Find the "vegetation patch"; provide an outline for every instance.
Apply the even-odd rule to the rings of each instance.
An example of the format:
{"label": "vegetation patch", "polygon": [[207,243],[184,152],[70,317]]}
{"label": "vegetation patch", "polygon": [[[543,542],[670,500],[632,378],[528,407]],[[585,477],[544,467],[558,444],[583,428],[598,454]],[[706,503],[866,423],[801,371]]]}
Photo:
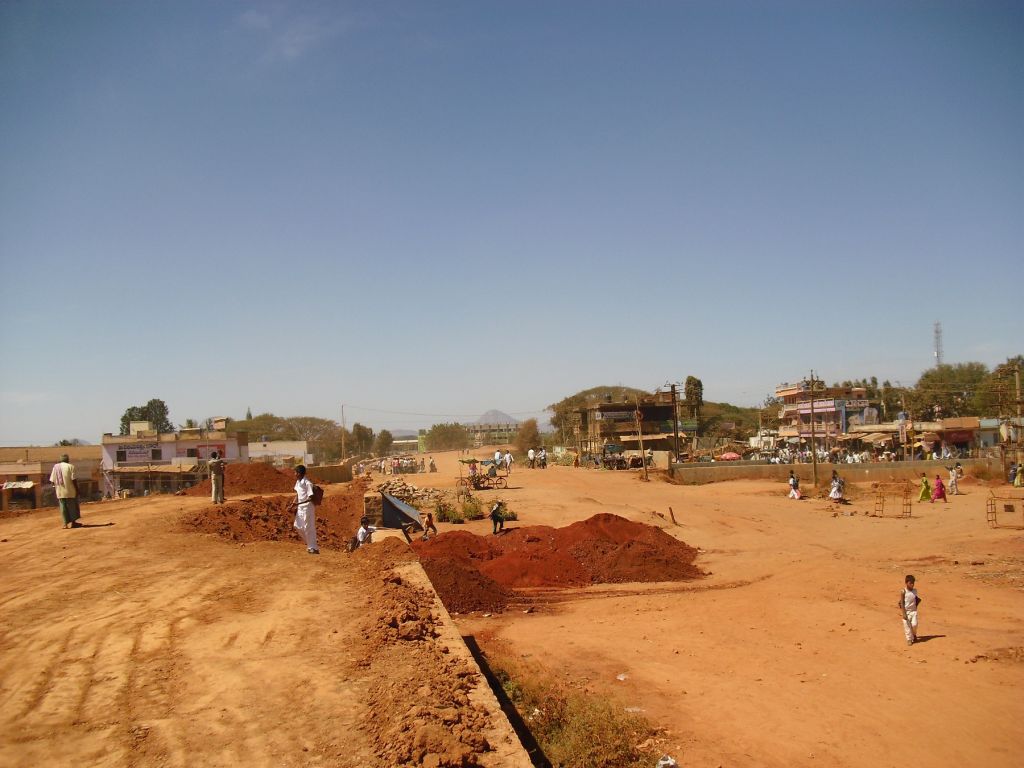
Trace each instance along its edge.
{"label": "vegetation patch", "polygon": [[505,653],[496,658],[488,657],[488,665],[523,722],[551,764],[563,768],[650,768],[658,761],[658,733],[643,716],[628,712],[621,706],[612,701],[555,679],[541,670],[510,659]]}

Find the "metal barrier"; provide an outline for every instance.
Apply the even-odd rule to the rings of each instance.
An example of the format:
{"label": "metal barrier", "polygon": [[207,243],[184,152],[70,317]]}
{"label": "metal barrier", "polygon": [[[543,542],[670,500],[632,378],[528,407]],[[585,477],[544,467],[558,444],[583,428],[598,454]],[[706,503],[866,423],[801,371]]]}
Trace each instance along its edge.
{"label": "metal barrier", "polygon": [[[1003,528],[1024,529],[1024,495],[1008,495],[1008,491],[997,495],[995,491],[991,491],[986,503],[986,519],[990,528]],[[1000,514],[1004,515],[1004,521],[1007,516],[1011,517],[1021,516],[1021,524],[1017,524],[1000,522],[998,518]]]}
{"label": "metal barrier", "polygon": [[899,509],[898,517],[907,518],[912,517],[911,485],[909,481],[874,484],[875,495],[874,512],[875,516],[885,517],[886,497],[892,497],[894,510]]}

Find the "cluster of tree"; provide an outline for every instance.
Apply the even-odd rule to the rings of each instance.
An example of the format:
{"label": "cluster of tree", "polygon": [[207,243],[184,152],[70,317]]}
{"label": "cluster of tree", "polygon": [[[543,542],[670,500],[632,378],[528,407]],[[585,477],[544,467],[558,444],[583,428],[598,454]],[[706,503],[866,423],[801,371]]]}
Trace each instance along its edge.
{"label": "cluster of tree", "polygon": [[1024,356],[1017,355],[991,370],[983,363],[973,362],[940,365],[924,371],[912,387],[894,386],[888,379],[881,383],[874,377],[836,382],[834,386],[865,388],[867,400],[879,402],[882,421],[894,421],[900,412],[906,412],[912,419],[925,420],[965,416],[994,417],[1013,413],[1016,398],[1015,371],[1024,372]]}
{"label": "cluster of tree", "polygon": [[541,445],[541,436],[539,432],[538,423],[536,419],[528,419],[520,423],[520,424],[514,439],[514,445],[519,453],[526,453],[530,448],[538,449]]}
{"label": "cluster of tree", "polygon": [[120,435],[128,435],[130,431],[130,423],[134,421],[148,421],[157,432],[164,433],[174,432],[175,428],[169,417],[169,410],[163,400],[154,398],[141,406],[132,406],[126,409],[120,420]]}
{"label": "cluster of tree", "polygon": [[435,424],[426,432],[425,441],[427,449],[434,451],[469,448],[471,444],[471,437],[467,428],[459,423],[447,423]]}

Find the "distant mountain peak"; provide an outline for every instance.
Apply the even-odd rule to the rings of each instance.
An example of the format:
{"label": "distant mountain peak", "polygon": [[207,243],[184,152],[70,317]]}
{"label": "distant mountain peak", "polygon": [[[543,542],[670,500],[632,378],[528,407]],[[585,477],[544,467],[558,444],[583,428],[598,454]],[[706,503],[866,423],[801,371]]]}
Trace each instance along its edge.
{"label": "distant mountain peak", "polygon": [[499,410],[491,409],[486,412],[478,418],[476,423],[481,424],[517,424],[518,420],[511,416]]}

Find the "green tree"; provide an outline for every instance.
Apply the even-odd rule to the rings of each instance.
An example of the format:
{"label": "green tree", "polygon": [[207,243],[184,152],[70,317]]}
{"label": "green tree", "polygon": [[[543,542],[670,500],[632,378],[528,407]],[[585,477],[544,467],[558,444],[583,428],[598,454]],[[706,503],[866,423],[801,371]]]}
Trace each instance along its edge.
{"label": "green tree", "polygon": [[372,429],[357,422],[354,423],[351,431],[352,437],[352,445],[351,450],[357,455],[368,454],[373,448],[375,435]]}
{"label": "green tree", "polygon": [[1019,372],[1024,380],[1024,356],[1018,356],[1007,359],[1005,363],[999,365],[979,384],[974,397],[974,405],[977,415],[991,417],[1015,414],[1016,402],[1016,384],[1015,373]]}
{"label": "green tree", "polygon": [[456,423],[433,424],[425,436],[426,447],[430,450],[443,450],[468,448],[472,442],[468,431],[463,425]]}
{"label": "green tree", "polygon": [[128,435],[131,421],[148,421],[157,432],[164,433],[171,433],[175,431],[173,424],[170,420],[168,407],[162,400],[153,398],[142,406],[130,406],[121,417],[120,430],[120,435]]}
{"label": "green tree", "polygon": [[521,453],[525,453],[531,448],[538,448],[541,444],[541,439],[536,418],[531,418],[520,423],[514,439],[514,444],[517,450]]}
{"label": "green tree", "polygon": [[979,362],[944,364],[923,372],[912,392],[908,404],[912,409],[913,416],[918,419],[927,420],[963,416],[979,415],[976,411],[976,395],[982,383],[989,375],[988,367]]}
{"label": "green tree", "polygon": [[373,444],[373,451],[376,456],[384,456],[388,454],[394,441],[393,434],[389,431],[383,428],[377,435]]}
{"label": "green tree", "polygon": [[684,385],[684,401],[687,412],[691,418],[696,419],[698,424],[698,434],[701,434],[701,420],[704,403],[703,396],[703,385],[701,380],[693,376],[687,376]]}
{"label": "green tree", "polygon": [[188,429],[195,428],[199,426],[196,420],[189,418],[183,423],[178,426],[182,429]]}
{"label": "green tree", "polygon": [[55,446],[66,447],[73,447],[77,446],[88,445],[88,443],[78,438],[72,439],[62,439],[53,445]]}
{"label": "green tree", "polygon": [[247,408],[246,415],[246,420],[251,420],[252,418],[252,413],[251,408]]}

